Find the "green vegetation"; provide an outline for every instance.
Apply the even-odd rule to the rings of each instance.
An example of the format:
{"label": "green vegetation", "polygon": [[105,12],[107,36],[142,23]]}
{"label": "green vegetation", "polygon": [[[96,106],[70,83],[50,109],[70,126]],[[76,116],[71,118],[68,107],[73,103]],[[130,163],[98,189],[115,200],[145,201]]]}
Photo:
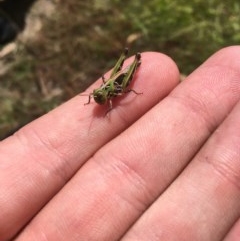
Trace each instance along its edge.
{"label": "green vegetation", "polygon": [[13,129],[39,116],[80,92],[94,81],[113,65],[124,47],[127,46],[131,49],[131,53],[149,51],[159,51],[167,54],[175,60],[183,74],[188,74],[214,52],[223,47],[240,43],[240,2],[236,0],[222,1],[213,0],[207,1],[195,0],[191,1],[181,0],[151,0],[147,1],[93,0],[86,1],[76,0],[59,0],[55,3],[56,11],[50,18],[42,19],[44,26],[38,37],[33,41],[28,41],[24,43],[18,43],[18,51],[6,61],[13,65],[8,72],[0,76],[0,138]]}

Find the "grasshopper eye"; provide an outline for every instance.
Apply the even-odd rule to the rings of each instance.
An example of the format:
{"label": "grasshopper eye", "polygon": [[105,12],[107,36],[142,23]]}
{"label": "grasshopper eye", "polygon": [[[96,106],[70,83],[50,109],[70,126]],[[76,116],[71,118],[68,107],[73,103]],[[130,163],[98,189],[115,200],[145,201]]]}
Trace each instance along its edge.
{"label": "grasshopper eye", "polygon": [[99,105],[105,104],[107,100],[106,91],[101,90],[97,89],[93,91],[93,97],[96,103],[101,104]]}

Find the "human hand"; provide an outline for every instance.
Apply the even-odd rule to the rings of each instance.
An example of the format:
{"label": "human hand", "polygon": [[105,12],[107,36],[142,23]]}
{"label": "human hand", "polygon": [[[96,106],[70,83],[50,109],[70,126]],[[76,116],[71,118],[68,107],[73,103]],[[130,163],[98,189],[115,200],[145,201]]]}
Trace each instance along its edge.
{"label": "human hand", "polygon": [[[222,50],[215,54],[179,85],[179,75],[176,65],[167,57],[158,53],[142,53],[142,64],[138,70],[133,84],[134,89],[144,93],[138,96],[130,93],[113,101],[114,109],[105,117],[106,108],[93,103],[84,107],[86,100],[83,96],[77,96],[44,116],[24,127],[13,136],[3,141],[0,145],[0,241],[8,240],[17,235],[15,239],[19,241],[38,240],[122,240],[126,241],[131,240],[175,240],[232,241],[239,240],[240,234],[240,198],[240,102],[240,47],[231,47]],[[100,85],[100,80],[89,88],[89,92]]]}

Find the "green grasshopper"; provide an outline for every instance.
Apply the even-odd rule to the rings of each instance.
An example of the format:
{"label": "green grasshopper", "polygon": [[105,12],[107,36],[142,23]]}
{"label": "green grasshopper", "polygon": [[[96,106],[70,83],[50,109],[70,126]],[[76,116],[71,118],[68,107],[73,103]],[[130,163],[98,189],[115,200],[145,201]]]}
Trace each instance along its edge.
{"label": "green grasshopper", "polygon": [[104,76],[102,76],[102,81],[103,81],[102,85],[98,88],[93,90],[93,92],[89,94],[89,98],[88,102],[83,105],[85,105],[89,104],[92,97],[93,97],[94,101],[99,104],[102,105],[106,103],[108,103],[108,109],[106,113],[106,114],[113,109],[112,104],[112,98],[123,95],[130,92],[133,92],[138,95],[143,93],[139,93],[132,89],[128,88],[128,87],[131,82],[138,67],[140,66],[141,62],[141,54],[139,53],[136,54],[133,63],[122,70],[122,67],[128,53],[127,47],[120,57],[113,69],[113,70],[110,75],[109,79],[106,80]]}

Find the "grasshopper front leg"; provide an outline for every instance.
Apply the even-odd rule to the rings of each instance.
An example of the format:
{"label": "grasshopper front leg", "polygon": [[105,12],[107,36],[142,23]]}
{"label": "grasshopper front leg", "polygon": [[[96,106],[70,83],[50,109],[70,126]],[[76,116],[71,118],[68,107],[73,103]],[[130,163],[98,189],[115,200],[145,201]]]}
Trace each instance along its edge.
{"label": "grasshopper front leg", "polygon": [[90,104],[90,99],[91,101],[92,94],[89,94],[88,98],[89,96],[88,101],[89,102],[85,103],[83,104],[86,105]]}

